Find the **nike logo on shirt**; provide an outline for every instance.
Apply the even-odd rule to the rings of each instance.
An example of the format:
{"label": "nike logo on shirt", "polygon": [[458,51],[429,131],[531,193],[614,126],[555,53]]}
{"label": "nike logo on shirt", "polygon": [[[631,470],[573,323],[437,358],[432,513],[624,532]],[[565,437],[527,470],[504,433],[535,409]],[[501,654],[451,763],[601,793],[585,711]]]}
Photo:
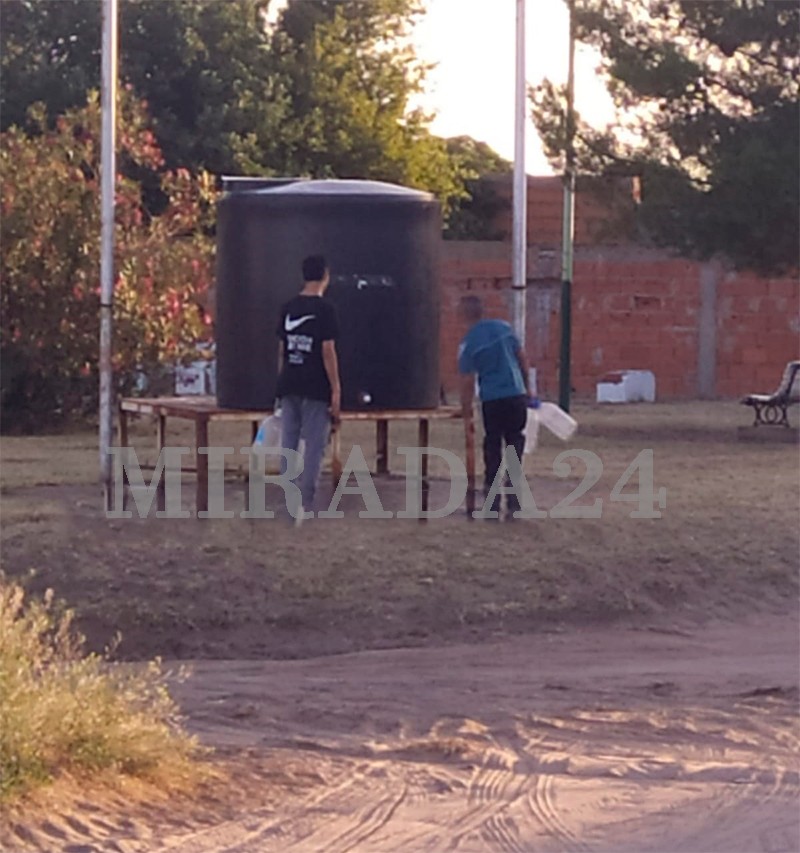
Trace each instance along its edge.
{"label": "nike logo on shirt", "polygon": [[296,319],[292,319],[287,315],[285,319],[284,326],[286,332],[291,332],[308,320],[313,319],[316,315],[305,315]]}

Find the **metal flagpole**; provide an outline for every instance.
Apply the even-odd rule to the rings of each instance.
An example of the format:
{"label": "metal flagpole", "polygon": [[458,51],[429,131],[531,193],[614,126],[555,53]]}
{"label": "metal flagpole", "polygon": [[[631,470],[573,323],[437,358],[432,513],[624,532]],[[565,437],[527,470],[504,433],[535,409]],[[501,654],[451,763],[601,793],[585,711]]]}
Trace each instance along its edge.
{"label": "metal flagpole", "polygon": [[527,192],[527,179],[525,165],[525,138],[526,104],[527,99],[525,73],[525,0],[516,0],[516,61],[515,116],[514,180],[513,195],[513,239],[512,250],[513,254],[512,299],[512,324],[516,335],[521,345],[525,347],[526,327],[526,294]]}
{"label": "metal flagpole", "polygon": [[575,189],[575,158],[574,145],[575,127],[574,104],[574,65],[575,43],[574,0],[568,0],[569,12],[569,54],[567,91],[564,192],[562,240],[561,334],[559,381],[559,405],[567,413],[570,408],[571,386],[571,292],[573,277]]}
{"label": "metal flagpole", "polygon": [[99,447],[100,473],[106,509],[110,507],[111,497],[113,490],[110,451],[113,424],[113,382],[111,348],[114,275],[114,235],[116,155],[115,151],[117,82],[118,0],[103,0],[102,74],[101,193],[101,256],[100,260],[101,294],[100,306],[99,407]]}

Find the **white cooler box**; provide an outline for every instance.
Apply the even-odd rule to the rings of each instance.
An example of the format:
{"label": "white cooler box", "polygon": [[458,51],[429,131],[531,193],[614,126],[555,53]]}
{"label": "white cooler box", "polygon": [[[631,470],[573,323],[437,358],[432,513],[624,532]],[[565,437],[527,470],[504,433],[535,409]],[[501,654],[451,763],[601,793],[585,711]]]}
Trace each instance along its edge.
{"label": "white cooler box", "polygon": [[622,370],[609,372],[596,384],[597,403],[655,402],[655,377],[652,371],[644,370]]}
{"label": "white cooler box", "polygon": [[215,384],[212,380],[212,376],[209,368],[211,363],[207,361],[195,361],[186,366],[179,366],[175,368],[175,392],[177,396],[200,395],[209,395],[215,392]]}

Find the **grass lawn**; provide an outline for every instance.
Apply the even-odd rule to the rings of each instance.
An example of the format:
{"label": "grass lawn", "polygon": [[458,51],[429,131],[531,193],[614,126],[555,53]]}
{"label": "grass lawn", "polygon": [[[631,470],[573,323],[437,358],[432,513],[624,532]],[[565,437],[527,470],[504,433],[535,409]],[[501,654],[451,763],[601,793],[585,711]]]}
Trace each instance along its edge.
{"label": "grass lawn", "polygon": [[[581,482],[584,468],[576,460],[566,476],[558,476],[552,463],[568,448],[592,451],[603,461],[602,477],[577,504],[602,500],[602,518],[550,518],[503,524],[468,522],[462,514],[420,525],[416,521],[359,519],[360,500],[348,498],[350,509],[343,520],[316,521],[298,531],[279,520],[105,519],[98,490],[96,436],[90,432],[2,439],[2,540],[4,572],[35,594],[50,588],[76,610],[76,622],[94,649],[101,649],[120,631],[119,657],[294,657],[368,648],[439,643],[615,619],[671,620],[725,617],[754,608],[781,611],[796,606],[798,555],[798,445],[774,441],[737,441],[737,427],[749,423],[749,413],[728,402],[603,407],[576,406],[579,432],[567,446],[548,436],[525,463],[538,507],[549,511]],[[615,483],[638,453],[653,449],[655,488],[666,488],[667,502],[660,519],[630,518],[634,504],[609,500]],[[431,443],[461,452],[464,444],[459,423],[433,425]],[[152,461],[153,426],[143,421],[132,430],[141,461]],[[211,442],[239,447],[247,443],[246,428],[212,427]],[[368,460],[374,446],[369,428],[348,424],[342,444],[361,442]],[[390,448],[415,444],[413,428],[391,429]],[[170,425],[169,444],[193,444],[190,431]],[[241,487],[230,486],[230,508],[241,510]],[[380,494],[402,494],[402,482],[379,485]],[[401,471],[401,460],[394,454],[391,468]],[[445,474],[435,461],[433,475]]]}

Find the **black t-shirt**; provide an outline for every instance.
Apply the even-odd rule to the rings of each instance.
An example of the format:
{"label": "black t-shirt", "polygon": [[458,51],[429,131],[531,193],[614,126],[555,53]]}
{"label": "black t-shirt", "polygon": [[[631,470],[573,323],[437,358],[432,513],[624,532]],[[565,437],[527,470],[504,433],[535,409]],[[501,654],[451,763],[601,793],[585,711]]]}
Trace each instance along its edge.
{"label": "black t-shirt", "polygon": [[283,363],[278,381],[277,396],[298,396],[328,402],[331,398],[331,388],[324,365],[322,353],[322,341],[335,340],[338,335],[338,321],[335,307],[322,297],[298,295],[283,306],[276,332],[283,342]]}

